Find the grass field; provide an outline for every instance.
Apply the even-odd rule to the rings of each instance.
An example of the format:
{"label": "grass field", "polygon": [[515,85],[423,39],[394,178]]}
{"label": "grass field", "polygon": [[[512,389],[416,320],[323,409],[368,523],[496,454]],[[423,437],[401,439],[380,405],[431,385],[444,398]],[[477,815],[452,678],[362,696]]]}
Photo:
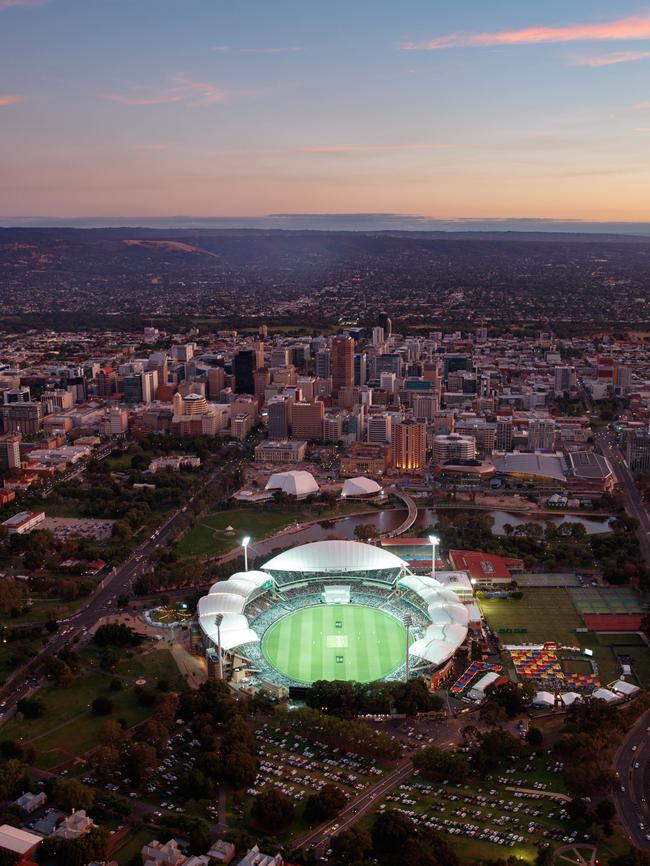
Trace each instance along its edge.
{"label": "grass field", "polygon": [[[175,549],[180,557],[215,556],[226,553],[239,545],[242,537],[247,534],[254,540],[263,538],[292,523],[304,520],[306,516],[301,512],[288,512],[272,510],[258,512],[240,509],[212,513],[204,517],[182,538]],[[235,530],[235,535],[225,535],[224,530],[231,525]]]}
{"label": "grass field", "polygon": [[262,638],[262,650],[266,658],[278,671],[299,682],[310,683],[316,680],[351,680],[369,682],[385,676],[401,664],[405,656],[406,635],[403,624],[385,612],[356,605],[322,605],[302,609],[288,615],[269,628]]}
{"label": "grass field", "polygon": [[[13,719],[2,728],[3,738],[31,740],[36,750],[36,766],[43,769],[51,768],[81,754],[97,745],[99,731],[107,719],[123,719],[127,727],[142,721],[151,714],[151,710],[140,706],[132,689],[127,689],[114,693],[108,691],[110,676],[98,674],[86,674],[66,688],[53,685],[45,687],[37,694],[45,703],[45,714],[37,719]],[[90,710],[91,701],[99,695],[108,695],[115,705],[111,716],[94,716]]]}
{"label": "grass field", "polygon": [[[575,629],[583,626],[583,622],[575,608],[569,591],[563,588],[531,588],[523,591],[523,599],[479,599],[479,605],[484,616],[490,626],[498,635],[504,644],[542,643],[546,641],[556,641],[562,644],[575,644],[576,638]],[[500,628],[526,628],[527,632],[516,634],[499,634]]]}

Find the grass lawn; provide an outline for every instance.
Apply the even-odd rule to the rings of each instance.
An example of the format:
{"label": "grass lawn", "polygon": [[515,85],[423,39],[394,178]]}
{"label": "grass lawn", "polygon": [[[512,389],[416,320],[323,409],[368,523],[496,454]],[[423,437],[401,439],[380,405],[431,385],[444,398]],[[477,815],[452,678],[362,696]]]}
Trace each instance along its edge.
{"label": "grass lawn", "polygon": [[25,638],[25,639],[0,643],[0,683],[4,682],[12,673],[34,655],[37,653],[41,646],[41,641],[37,638]]}
{"label": "grass lawn", "polygon": [[[277,510],[257,511],[242,509],[234,509],[214,513],[201,518],[197,524],[189,530],[176,547],[176,551],[180,557],[207,556],[218,556],[226,553],[239,545],[241,537],[248,535],[255,541],[268,536],[289,524],[309,519],[303,512],[298,511],[286,512]],[[223,532],[230,525],[236,530],[232,537]]]}
{"label": "grass lawn", "polygon": [[[523,591],[523,599],[477,599],[485,619],[504,644],[543,643],[547,641],[556,641],[565,645],[575,645],[577,638],[575,630],[584,625],[574,606],[569,592],[564,588],[528,588]],[[501,628],[526,628],[526,633],[510,634],[498,634]]]}
{"label": "grass lawn", "polygon": [[617,653],[631,656],[633,671],[642,686],[650,686],[650,650],[637,635],[628,634],[594,633],[578,635],[580,646],[592,649],[601,675],[601,682],[606,683],[611,682],[618,678],[620,671],[620,667],[616,657]]}
{"label": "grass lawn", "polygon": [[125,866],[137,855],[139,855],[143,846],[150,843],[154,839],[160,837],[160,830],[142,828],[136,832],[129,832],[118,844],[123,843],[122,846],[111,852],[111,859],[116,860],[119,866]]}
{"label": "grass lawn", "polygon": [[130,658],[124,658],[117,666],[116,675],[136,679],[143,678],[147,680],[147,685],[154,685],[160,680],[166,680],[172,689],[180,688],[182,684],[182,679],[176,663],[170,651],[166,649],[153,649],[153,650],[135,655]]}
{"label": "grass lawn", "polygon": [[32,605],[23,615],[16,618],[7,616],[0,618],[0,624],[10,627],[30,623],[42,622],[54,619],[60,619],[68,616],[79,608],[88,599],[84,598],[76,599],[73,601],[63,601],[59,599],[41,599],[35,598]]}
{"label": "grass lawn", "polygon": [[[124,689],[120,692],[110,693],[108,688],[111,677],[100,674],[83,674],[66,689],[52,684],[41,690],[38,696],[45,702],[45,714],[37,719],[12,719],[2,730],[3,738],[31,740],[36,750],[36,766],[45,769],[52,768],[65,761],[82,754],[97,745],[99,731],[107,719],[123,719],[129,727],[150,716],[150,710],[139,705],[132,689]],[[93,716],[90,711],[90,703],[100,695],[108,695],[115,705],[111,716]]]}
{"label": "grass lawn", "polygon": [[262,640],[262,651],[271,664],[285,675],[304,683],[311,683],[316,680],[350,680],[366,682],[381,678],[399,666],[404,659],[406,640],[405,629],[399,621],[382,611],[357,605],[339,604],[308,607],[285,616],[268,629]]}

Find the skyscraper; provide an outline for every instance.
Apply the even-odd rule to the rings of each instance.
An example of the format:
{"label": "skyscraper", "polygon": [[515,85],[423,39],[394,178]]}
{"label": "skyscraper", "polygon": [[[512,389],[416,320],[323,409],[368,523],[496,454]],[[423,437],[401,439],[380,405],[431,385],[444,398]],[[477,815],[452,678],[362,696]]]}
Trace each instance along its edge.
{"label": "skyscraper", "polygon": [[247,349],[238,351],[233,358],[232,366],[235,383],[235,392],[239,394],[255,394],[254,372],[256,368],[256,351]]}
{"label": "skyscraper", "polygon": [[416,471],[424,468],[426,461],[426,424],[414,421],[405,421],[394,425],[392,438],[393,452],[393,459],[395,468],[407,471]]}
{"label": "skyscraper", "polygon": [[354,384],[354,342],[350,336],[342,336],[334,339],[332,345],[331,355],[332,387],[333,395],[337,396],[340,389]]}

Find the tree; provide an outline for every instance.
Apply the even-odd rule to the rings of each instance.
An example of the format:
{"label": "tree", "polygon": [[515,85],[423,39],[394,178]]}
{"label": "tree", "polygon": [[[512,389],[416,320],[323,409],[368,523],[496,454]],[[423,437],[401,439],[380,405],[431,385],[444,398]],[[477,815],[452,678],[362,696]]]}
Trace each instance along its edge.
{"label": "tree", "polygon": [[526,734],[526,739],[530,746],[534,748],[537,748],[541,746],[543,742],[543,733],[539,728],[530,726]]}
{"label": "tree", "polygon": [[616,814],[616,810],[614,805],[610,800],[604,799],[598,803],[594,811],[599,822],[606,823],[612,820]]}
{"label": "tree", "polygon": [[53,785],[53,798],[62,810],[69,812],[73,810],[83,809],[87,810],[91,808],[95,799],[95,793],[93,789],[75,780],[56,779]]}
{"label": "tree", "polygon": [[372,839],[369,833],[359,826],[353,826],[348,829],[343,831],[332,839],[331,845],[335,861],[345,864],[359,863],[365,860],[372,848]]}
{"label": "tree", "polygon": [[115,721],[106,721],[100,730],[99,735],[99,740],[102,745],[109,746],[119,750],[125,742],[125,735],[124,730],[120,723]]}
{"label": "tree", "polygon": [[141,637],[135,633],[132,629],[123,624],[113,623],[107,623],[99,627],[95,633],[94,638],[95,643],[100,647],[111,646],[119,647],[136,646],[141,642]]}
{"label": "tree", "polygon": [[113,703],[107,696],[100,695],[92,701],[91,708],[91,712],[95,715],[110,715],[115,707]]}
{"label": "tree", "polygon": [[415,753],[413,757],[413,766],[422,772],[425,777],[434,780],[448,779],[451,783],[461,783],[467,778],[469,767],[466,757],[462,754],[442,750],[433,745]]}
{"label": "tree", "polygon": [[371,829],[371,838],[375,852],[381,852],[382,856],[397,855],[409,839],[416,835],[416,827],[408,817],[392,809],[388,809],[376,817]]}
{"label": "tree", "polygon": [[17,711],[23,714],[24,717],[28,719],[33,719],[42,717],[45,713],[45,705],[42,699],[35,697],[31,697],[29,698],[23,698],[17,702]]}
{"label": "tree", "polygon": [[345,794],[340,788],[333,784],[328,783],[323,786],[319,792],[311,794],[307,800],[304,813],[307,820],[317,822],[332,818],[342,810],[345,805],[347,799]]}
{"label": "tree", "polygon": [[137,784],[141,783],[146,777],[152,768],[157,765],[158,760],[155,748],[148,743],[138,742],[130,742],[125,752],[123,759],[123,766],[129,777]]}
{"label": "tree", "polygon": [[251,816],[256,823],[268,831],[278,831],[286,829],[292,823],[294,812],[294,804],[291,798],[275,788],[268,788],[255,798],[251,811]]}
{"label": "tree", "polygon": [[95,749],[90,760],[94,768],[95,775],[102,781],[112,776],[119,762],[120,754],[117,749],[107,745],[101,745]]}
{"label": "tree", "polygon": [[243,748],[232,747],[225,751],[222,748],[221,759],[221,769],[224,780],[228,782],[236,791],[249,787],[254,783],[257,776],[258,764],[255,755]]}
{"label": "tree", "polygon": [[15,758],[9,758],[0,767],[0,800],[7,800],[19,795],[30,787],[31,783],[29,772],[29,767],[21,761]]}

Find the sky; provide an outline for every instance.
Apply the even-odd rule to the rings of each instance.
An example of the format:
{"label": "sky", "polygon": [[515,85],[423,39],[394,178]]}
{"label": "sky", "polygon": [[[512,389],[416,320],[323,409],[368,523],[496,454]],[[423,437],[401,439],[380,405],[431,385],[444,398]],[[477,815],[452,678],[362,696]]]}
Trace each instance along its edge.
{"label": "sky", "polygon": [[268,214],[399,213],[443,219],[533,218],[600,221],[650,221],[650,0],[545,0],[544,4],[512,0],[127,0],[0,0],[0,217],[249,216]]}

